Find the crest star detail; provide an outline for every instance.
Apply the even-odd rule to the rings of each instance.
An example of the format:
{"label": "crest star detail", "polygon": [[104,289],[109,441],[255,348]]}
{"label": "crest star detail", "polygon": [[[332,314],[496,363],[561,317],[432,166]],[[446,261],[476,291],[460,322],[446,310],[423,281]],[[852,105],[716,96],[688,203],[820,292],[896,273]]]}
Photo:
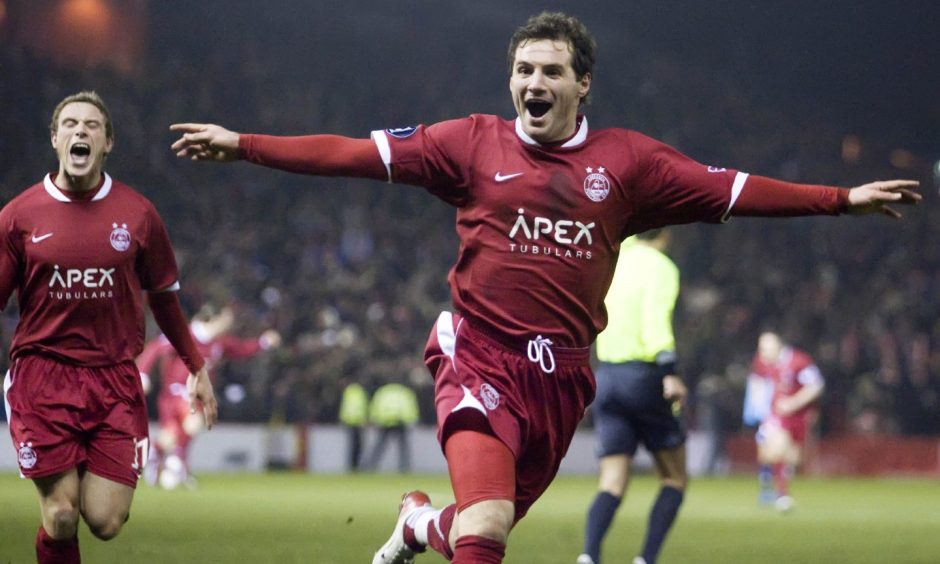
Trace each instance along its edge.
{"label": "crest star detail", "polygon": [[599,166],[598,171],[602,175],[605,171],[604,167],[600,167]]}
{"label": "crest star detail", "polygon": [[587,173],[592,173],[593,171],[592,167],[587,167],[586,170]]}

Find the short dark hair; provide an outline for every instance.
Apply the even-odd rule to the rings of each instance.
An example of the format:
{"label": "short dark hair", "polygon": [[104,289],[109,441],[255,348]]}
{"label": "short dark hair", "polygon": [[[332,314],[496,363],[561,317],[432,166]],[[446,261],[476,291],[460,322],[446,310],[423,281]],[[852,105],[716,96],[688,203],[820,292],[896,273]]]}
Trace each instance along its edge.
{"label": "short dark hair", "polygon": [[63,108],[69,104],[82,102],[91,104],[98,108],[105,120],[106,139],[113,140],[114,134],[112,122],[109,110],[100,96],[94,91],[82,91],[68,96],[58,103],[53,113],[50,125],[50,131],[54,134],[57,132],[59,116]]}
{"label": "short dark hair", "polygon": [[584,24],[576,18],[560,12],[544,12],[529,18],[526,24],[516,29],[511,38],[508,53],[508,68],[512,75],[516,49],[528,40],[559,40],[568,42],[572,55],[572,67],[578,79],[589,73],[593,73],[593,69],[595,62],[596,42],[593,36]]}

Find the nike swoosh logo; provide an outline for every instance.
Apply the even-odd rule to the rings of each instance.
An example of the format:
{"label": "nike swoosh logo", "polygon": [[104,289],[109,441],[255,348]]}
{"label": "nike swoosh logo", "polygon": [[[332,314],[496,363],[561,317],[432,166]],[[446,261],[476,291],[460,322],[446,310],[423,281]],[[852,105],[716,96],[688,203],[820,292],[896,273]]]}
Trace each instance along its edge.
{"label": "nike swoosh logo", "polygon": [[522,172],[505,175],[502,175],[500,172],[497,172],[494,178],[496,182],[503,182],[522,175],[525,174]]}
{"label": "nike swoosh logo", "polygon": [[49,233],[38,237],[34,235],[33,235],[31,239],[33,243],[38,243],[54,235],[52,234],[54,233]]}

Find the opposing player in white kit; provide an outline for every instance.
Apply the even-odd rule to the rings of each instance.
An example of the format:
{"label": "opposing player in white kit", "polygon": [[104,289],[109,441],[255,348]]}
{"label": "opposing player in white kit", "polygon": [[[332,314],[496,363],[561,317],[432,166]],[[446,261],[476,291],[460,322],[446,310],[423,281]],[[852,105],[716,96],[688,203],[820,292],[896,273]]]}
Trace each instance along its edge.
{"label": "opposing player in white kit", "polygon": [[428,545],[456,563],[502,562],[509,531],[550,484],[596,386],[589,364],[589,347],[606,322],[604,301],[621,243],[629,235],[667,224],[725,220],[732,215],[795,215],[879,212],[899,216],[887,203],[912,203],[920,197],[910,191],[916,181],[875,182],[853,190],[791,184],[720,167],[703,165],[640,133],[621,129],[592,129],[579,109],[592,87],[595,43],[580,21],[560,13],[543,13],[516,31],[509,44],[509,88],[518,117],[512,121],[490,115],[474,115],[431,125],[375,131],[369,140],[329,135],[290,137],[240,134],[212,124],[182,123],[170,127],[183,135],[172,145],[178,156],[199,161],[247,161],[297,173],[371,178],[421,186],[457,208],[458,258],[449,275],[454,313],[444,312],[432,330],[424,360],[434,375],[439,439],[449,467],[456,503],[437,511],[421,491],[405,495],[392,535],[373,557],[376,564],[409,562]]}

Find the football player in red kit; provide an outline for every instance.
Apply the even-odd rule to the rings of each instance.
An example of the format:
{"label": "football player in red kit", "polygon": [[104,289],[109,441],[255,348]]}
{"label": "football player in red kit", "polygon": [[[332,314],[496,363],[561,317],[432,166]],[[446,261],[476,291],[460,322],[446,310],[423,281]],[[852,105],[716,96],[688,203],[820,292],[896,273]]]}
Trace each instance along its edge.
{"label": "football player in red kit", "polygon": [[371,178],[420,186],[457,208],[458,257],[449,275],[454,312],[443,312],[432,330],[424,358],[434,377],[439,439],[448,463],[456,504],[435,510],[421,491],[405,495],[391,538],[373,555],[376,564],[409,562],[428,545],[455,562],[501,563],[510,530],[551,483],[596,386],[589,364],[589,347],[606,322],[604,301],[622,241],[629,235],[665,225],[701,221],[721,222],[733,215],[779,216],[879,212],[899,216],[887,203],[912,203],[919,198],[911,181],[876,182],[852,189],[791,184],[722,167],[703,165],[638,132],[620,129],[592,129],[579,109],[592,87],[595,43],[583,23],[561,13],[546,13],[532,18],[514,33],[509,46],[509,89],[518,117],[514,120],[479,114],[431,125],[374,131],[368,140],[329,135],[287,137],[241,134],[211,124],[183,123],[170,126],[183,135],[171,146],[178,156],[199,161],[246,161],[298,173]]}
{"label": "football player in red kit", "polygon": [[21,474],[33,481],[39,494],[42,522],[36,537],[36,555],[39,563],[74,563],[80,561],[77,532],[80,514],[94,535],[106,541],[117,535],[128,516],[136,484],[148,450],[148,421],[140,378],[134,360],[143,347],[145,326],[141,291],[145,291],[155,320],[187,363],[189,374],[187,385],[192,410],[200,400],[209,426],[216,418],[216,403],[203,360],[190,335],[176,292],[179,288],[177,267],[167,232],[153,205],[130,187],[110,177],[102,168],[114,144],[113,128],[107,108],[96,92],[81,92],[65,98],[53,111],[50,139],[59,159],[59,168],[9,202],[0,212],[0,304],[5,304],[15,290],[21,315],[11,345],[11,365],[4,382],[5,405]]}
{"label": "football player in red kit", "polygon": [[[189,370],[164,334],[147,343],[136,362],[147,387],[155,369],[159,372],[160,390],[157,401],[158,418],[160,430],[151,448],[148,465],[144,473],[147,480],[167,490],[182,485],[192,488],[196,484],[189,471],[188,454],[191,441],[202,430],[202,421],[199,416],[190,412],[186,384]],[[210,377],[221,362],[227,359],[245,359],[280,346],[282,336],[275,330],[269,329],[256,338],[243,339],[229,334],[235,322],[235,313],[231,306],[217,307],[207,303],[195,315],[190,328],[200,354],[204,357]]]}
{"label": "football player in red kit", "polygon": [[761,378],[770,383],[773,390],[769,414],[760,424],[757,435],[758,445],[758,461],[761,467],[760,476],[762,490],[770,486],[771,476],[775,487],[775,505],[782,513],[791,510],[795,502],[789,493],[789,483],[797,465],[801,462],[803,448],[812,422],[815,418],[815,407],[824,390],[825,382],[819,369],[808,354],[785,343],[779,335],[772,331],[765,331],[759,336],[758,347],[752,366],[752,377]]}

